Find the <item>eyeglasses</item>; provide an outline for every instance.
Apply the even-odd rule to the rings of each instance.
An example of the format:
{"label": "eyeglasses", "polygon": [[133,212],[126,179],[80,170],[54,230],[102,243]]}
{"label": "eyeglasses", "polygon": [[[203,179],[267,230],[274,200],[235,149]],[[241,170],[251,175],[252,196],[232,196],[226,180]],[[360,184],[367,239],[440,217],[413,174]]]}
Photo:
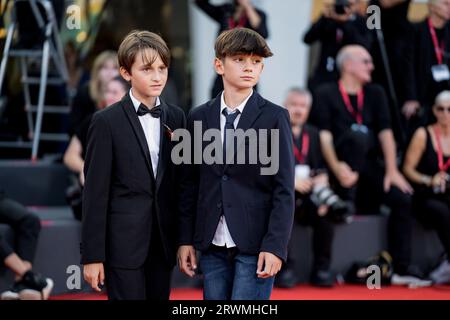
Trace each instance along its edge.
{"label": "eyeglasses", "polygon": [[444,108],[446,107],[441,106],[437,106],[436,109],[438,112],[442,112],[447,111],[445,112],[450,113],[450,107]]}

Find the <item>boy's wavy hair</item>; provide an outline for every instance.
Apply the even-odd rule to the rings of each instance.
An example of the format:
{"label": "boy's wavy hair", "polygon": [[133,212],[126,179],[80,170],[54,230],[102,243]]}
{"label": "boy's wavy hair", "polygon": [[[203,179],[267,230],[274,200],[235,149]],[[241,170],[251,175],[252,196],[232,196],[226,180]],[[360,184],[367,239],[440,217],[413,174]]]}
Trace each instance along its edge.
{"label": "boy's wavy hair", "polygon": [[[118,56],[119,66],[122,67],[131,74],[131,68],[136,59],[137,54],[141,54],[144,62],[149,65],[152,65],[159,56],[167,68],[170,64],[170,51],[166,43],[162,38],[162,37],[152,32],[147,31],[133,30],[124,39],[121,44],[118,51]],[[153,49],[158,55],[149,56],[145,54],[145,49]]]}

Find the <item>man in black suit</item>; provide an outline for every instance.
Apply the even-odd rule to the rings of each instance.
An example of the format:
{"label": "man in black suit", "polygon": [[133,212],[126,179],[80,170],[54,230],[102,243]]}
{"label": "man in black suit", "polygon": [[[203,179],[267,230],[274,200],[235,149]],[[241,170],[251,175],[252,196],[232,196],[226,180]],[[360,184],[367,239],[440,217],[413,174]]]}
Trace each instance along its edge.
{"label": "man in black suit", "polygon": [[[266,100],[253,90],[263,69],[263,58],[270,57],[272,53],[263,38],[253,30],[241,28],[224,31],[216,41],[215,49],[216,53],[215,66],[216,72],[223,77],[224,91],[214,99],[194,109],[188,118],[188,128],[191,135],[201,124],[201,132],[216,132],[219,148],[215,163],[210,164],[204,159],[198,164],[188,165],[183,169],[182,190],[180,196],[180,234],[178,256],[180,270],[191,276],[195,275],[196,263],[195,249],[201,251],[200,265],[204,278],[204,298],[216,300],[269,299],[273,285],[275,274],[280,270],[282,262],[287,256],[287,246],[292,227],[294,210],[294,161],[288,111]],[[249,133],[253,130],[259,134],[256,139],[260,158],[252,162],[249,158],[256,153],[256,149],[252,150],[252,138],[236,143],[237,149],[232,148],[233,134]],[[262,164],[261,149],[270,150],[273,162]],[[196,150],[194,141],[194,158],[202,153],[204,157],[210,146],[204,142],[200,150]],[[262,130],[279,133],[274,135],[269,134],[267,140],[261,138]],[[234,159],[232,150],[237,150]],[[246,161],[238,161],[241,156]]]}
{"label": "man in black suit", "polygon": [[177,107],[168,105],[158,98],[166,83],[168,67],[170,62],[170,52],[162,37],[147,31],[133,31],[122,42],[118,54],[121,75],[131,83],[132,89],[121,101],[94,115],[88,134],[88,143],[84,171],[86,179],[83,195],[82,256],[85,278],[97,292],[105,280],[109,299],[169,299],[171,271],[175,263],[177,207],[176,174],[177,168],[170,159],[172,130],[184,127],[185,119],[183,111]]}

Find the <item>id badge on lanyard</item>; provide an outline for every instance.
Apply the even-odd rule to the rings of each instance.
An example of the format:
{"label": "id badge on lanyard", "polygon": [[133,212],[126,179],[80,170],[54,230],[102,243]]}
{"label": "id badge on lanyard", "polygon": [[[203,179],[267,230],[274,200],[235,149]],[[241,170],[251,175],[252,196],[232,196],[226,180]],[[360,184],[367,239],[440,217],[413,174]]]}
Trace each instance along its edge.
{"label": "id badge on lanyard", "polygon": [[309,165],[301,164],[299,164],[295,166],[295,178],[297,179],[304,180],[310,178],[310,176],[311,170]]}
{"label": "id badge on lanyard", "polygon": [[450,72],[448,66],[444,62],[443,55],[445,48],[443,41],[439,44],[435,28],[432,24],[431,19],[429,19],[428,22],[429,29],[432,40],[435,53],[438,64],[431,67],[432,76],[435,82],[447,81],[450,80]]}
{"label": "id badge on lanyard", "polygon": [[363,116],[362,111],[363,113],[364,99],[364,92],[362,88],[357,96],[357,109],[355,110],[352,105],[349,96],[340,80],[338,84],[342,98],[347,109],[350,113],[355,118],[356,122],[351,125],[351,130],[363,133],[367,135],[369,131],[367,126],[363,124]]}
{"label": "id badge on lanyard", "polygon": [[433,65],[431,69],[433,78],[435,82],[440,82],[450,80],[450,72],[448,66],[445,64],[441,64],[437,65]]}

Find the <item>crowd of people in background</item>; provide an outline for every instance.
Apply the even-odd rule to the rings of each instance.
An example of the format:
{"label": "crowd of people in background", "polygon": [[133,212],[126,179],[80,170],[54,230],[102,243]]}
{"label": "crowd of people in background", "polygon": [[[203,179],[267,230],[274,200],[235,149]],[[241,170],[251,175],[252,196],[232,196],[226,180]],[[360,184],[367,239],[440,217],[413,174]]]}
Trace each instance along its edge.
{"label": "crowd of people in background", "polygon": [[[450,75],[448,55],[450,0],[432,0],[428,2],[429,14],[421,23],[410,23],[407,18],[410,1],[370,1],[381,8],[381,34],[366,27],[366,19],[358,8],[362,1],[351,1],[342,9],[335,5],[326,6],[321,16],[304,35],[305,44],[320,42],[320,53],[317,65],[308,82],[309,91],[294,88],[288,93],[285,104],[290,112],[298,168],[301,172],[305,162],[309,170],[306,178],[296,174],[297,208],[307,207],[314,197],[314,180],[324,175],[322,169],[317,173],[318,159],[322,159],[333,191],[329,193],[331,210],[332,203],[342,201],[349,203],[347,213],[375,214],[380,212],[380,203],[389,208],[388,229],[388,248],[394,265],[391,283],[400,285],[413,282],[419,285],[448,283],[450,279],[449,255],[450,209],[447,195],[449,142],[447,138]],[[329,266],[333,233],[332,214],[323,214],[321,203],[312,206],[313,244],[314,260],[311,284],[329,287],[335,282]],[[435,229],[445,250],[440,264],[429,273],[412,264],[412,226],[415,218],[427,228]],[[295,286],[296,279],[289,262],[278,278],[278,285],[284,287]]]}

